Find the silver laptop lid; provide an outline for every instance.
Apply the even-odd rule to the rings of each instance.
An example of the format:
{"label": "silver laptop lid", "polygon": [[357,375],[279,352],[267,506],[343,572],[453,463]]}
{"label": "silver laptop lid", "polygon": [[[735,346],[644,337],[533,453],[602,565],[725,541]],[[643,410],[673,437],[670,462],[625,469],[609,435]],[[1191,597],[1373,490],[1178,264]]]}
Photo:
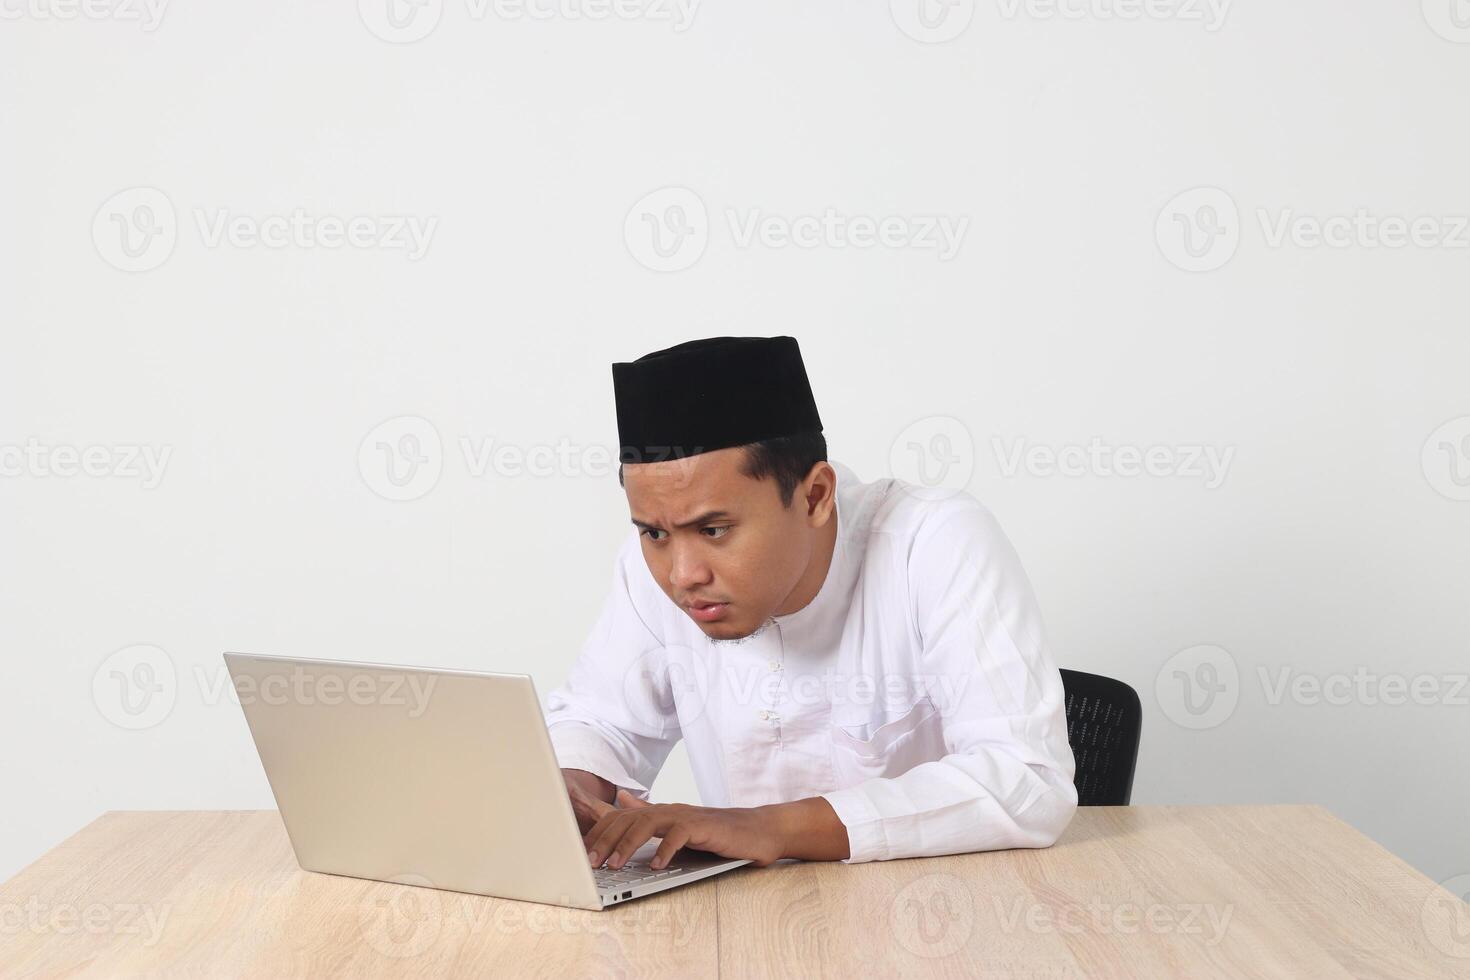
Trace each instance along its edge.
{"label": "silver laptop lid", "polygon": [[602,906],[531,679],[524,675],[481,673],[226,653],[225,658],[299,864],[307,870],[590,909]]}

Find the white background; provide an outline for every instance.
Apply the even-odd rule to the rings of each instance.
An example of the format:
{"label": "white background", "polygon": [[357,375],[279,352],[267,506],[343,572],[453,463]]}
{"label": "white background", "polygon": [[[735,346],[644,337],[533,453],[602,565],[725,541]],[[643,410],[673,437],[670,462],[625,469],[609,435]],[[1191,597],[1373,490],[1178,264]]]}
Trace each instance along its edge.
{"label": "white background", "polygon": [[[627,508],[603,454],[616,441],[609,364],[694,337],[733,333],[799,337],[834,455],[869,480],[918,467],[910,443],[936,450],[1009,532],[1036,584],[1059,663],[1125,678],[1143,697],[1146,719],[1134,803],[1321,803],[1437,880],[1470,871],[1467,652],[1470,533],[1466,291],[1470,236],[1429,245],[1271,243],[1281,216],[1435,218],[1448,238],[1470,205],[1465,179],[1470,48],[1442,3],[1255,2],[1122,20],[1107,6],[936,5],[928,32],[903,3],[707,3],[686,24],[558,12],[547,20],[428,0],[426,37],[397,44],[377,3],[171,4],[151,31],[133,7],[59,20],[57,0],[4,0],[0,36],[1,458],[0,501],[1,876],[8,876],[107,809],[269,807],[272,799],[219,661],[223,649],[527,671],[543,693],[563,679],[603,597]],[[830,209],[842,218],[968,219],[959,251],[836,242],[781,247],[739,237],[752,214],[788,221]],[[314,220],[438,218],[427,250],[215,240],[199,227],[224,213],[256,223],[298,211]],[[413,500],[391,502],[358,448],[379,423],[406,415],[427,420],[441,440],[439,481]],[[1075,476],[1005,460],[1012,449],[1084,447],[1164,447],[1175,469],[1130,477],[1091,461]],[[686,188],[706,213],[672,271],[656,272],[644,215],[677,224],[664,188]],[[162,477],[70,474],[55,448],[169,451]],[[572,448],[547,476],[470,469],[460,443]],[[1285,672],[1324,681],[1367,672],[1336,704],[1273,690]],[[1232,454],[1216,487],[1183,464],[1194,446]],[[160,229],[130,273],[117,220]],[[674,756],[656,796],[695,799],[682,754]],[[1419,703],[1383,704],[1384,677],[1438,692]],[[1209,713],[1190,713],[1185,678],[1219,687]],[[1185,227],[1223,229],[1200,259],[1182,250]]]}

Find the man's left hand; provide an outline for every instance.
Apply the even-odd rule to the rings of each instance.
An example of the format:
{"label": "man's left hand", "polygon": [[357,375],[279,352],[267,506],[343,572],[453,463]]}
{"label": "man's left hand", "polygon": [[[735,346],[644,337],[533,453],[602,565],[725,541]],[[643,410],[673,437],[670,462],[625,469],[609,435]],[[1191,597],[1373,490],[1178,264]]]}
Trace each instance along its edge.
{"label": "man's left hand", "polygon": [[782,857],[784,848],[774,819],[769,808],[718,808],[673,804],[650,804],[620,789],[617,798],[618,808],[606,811],[584,837],[592,867],[598,867],[605,861],[610,868],[620,869],[637,849],[655,836],[662,840],[651,863],[656,870],[666,867],[677,850],[686,846],[736,859],[748,859],[758,866],[768,865]]}

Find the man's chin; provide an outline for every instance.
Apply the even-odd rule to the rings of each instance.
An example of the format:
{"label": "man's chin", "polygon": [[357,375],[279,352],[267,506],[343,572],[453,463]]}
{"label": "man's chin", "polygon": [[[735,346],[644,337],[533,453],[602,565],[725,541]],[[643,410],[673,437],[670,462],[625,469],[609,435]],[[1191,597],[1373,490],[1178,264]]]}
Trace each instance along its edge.
{"label": "man's chin", "polygon": [[757,627],[750,626],[742,623],[723,620],[703,624],[696,620],[696,624],[710,639],[719,640],[736,640],[745,638],[756,632]]}

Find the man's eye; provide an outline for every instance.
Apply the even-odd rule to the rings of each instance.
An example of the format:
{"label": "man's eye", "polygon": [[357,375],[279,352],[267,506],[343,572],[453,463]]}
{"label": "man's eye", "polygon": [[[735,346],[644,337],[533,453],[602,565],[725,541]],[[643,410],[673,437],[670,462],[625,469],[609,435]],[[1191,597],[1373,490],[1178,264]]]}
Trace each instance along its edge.
{"label": "man's eye", "polygon": [[730,526],[711,526],[702,528],[702,532],[706,532],[711,538],[717,539],[724,536],[724,534],[730,530]]}
{"label": "man's eye", "polygon": [[660,529],[648,528],[640,529],[640,533],[655,541],[660,540],[661,539],[654,535],[659,535],[667,533]]}

